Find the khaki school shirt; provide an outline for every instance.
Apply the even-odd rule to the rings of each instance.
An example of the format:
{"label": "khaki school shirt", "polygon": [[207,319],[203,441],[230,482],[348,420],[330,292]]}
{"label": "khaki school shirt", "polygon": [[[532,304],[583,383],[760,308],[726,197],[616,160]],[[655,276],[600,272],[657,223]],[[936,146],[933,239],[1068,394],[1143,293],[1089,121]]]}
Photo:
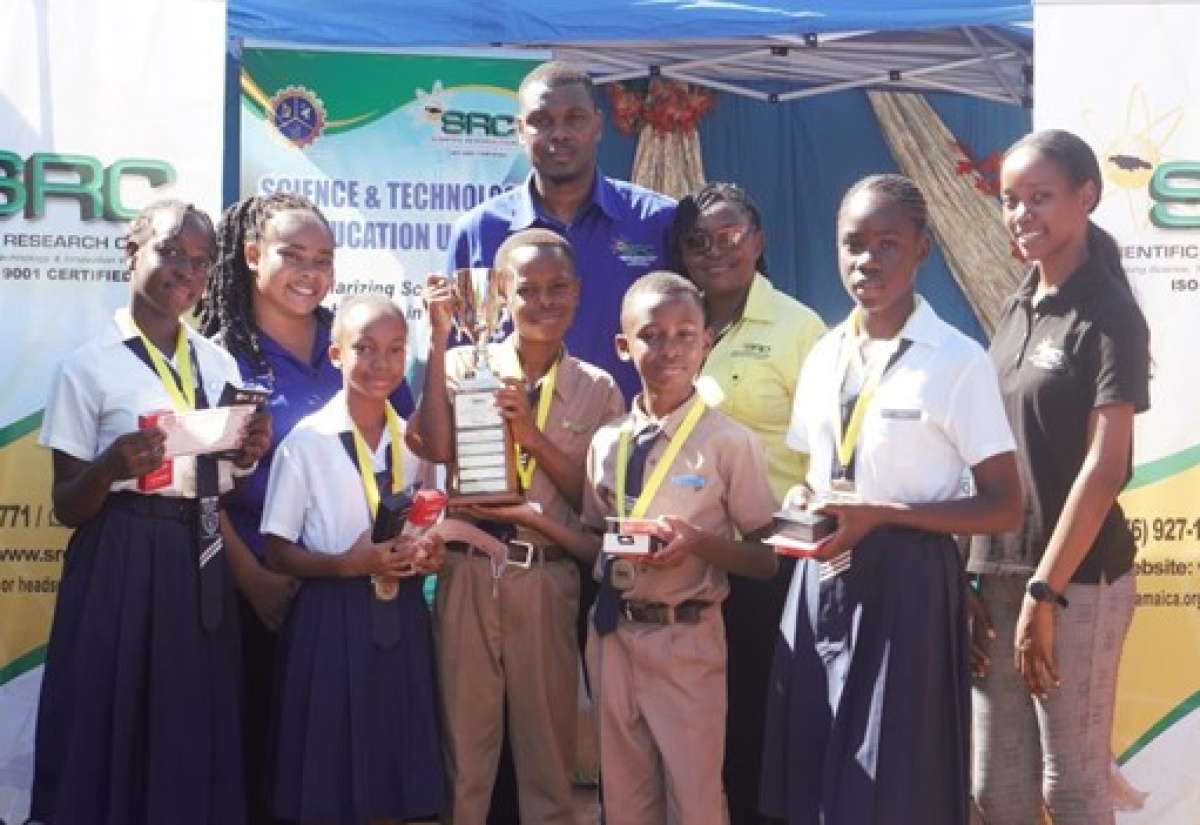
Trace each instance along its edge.
{"label": "khaki school shirt", "polygon": [[[585,459],[590,441],[601,425],[620,416],[625,402],[610,375],[602,370],[565,352],[560,360],[552,399],[544,431],[548,438],[571,459],[581,464]],[[538,503],[548,518],[575,529],[579,528],[579,516],[547,475],[537,467],[526,495],[527,501]],[[489,345],[488,356],[490,366],[498,377],[521,377],[520,364],[511,337],[502,342]],[[452,396],[461,380],[473,370],[473,347],[455,347],[447,353],[447,382]],[[538,535],[526,536],[523,530],[521,537],[543,544],[550,543]]]}
{"label": "khaki school shirt", "polygon": [[[706,410],[675,458],[643,517],[652,518],[669,515],[681,517],[701,530],[729,539],[768,526],[779,505],[770,487],[762,443],[749,429],[712,408]],[[636,433],[653,422],[641,409],[640,397],[626,416],[598,430],[588,455],[583,504],[583,523],[591,529],[606,530],[606,517],[618,515],[615,492],[618,445],[622,428]],[[624,598],[677,604],[686,600],[723,601],[729,590],[725,572],[692,555],[677,566],[666,570],[639,566],[633,588],[624,593]],[[649,482],[673,435],[677,432],[692,404],[691,398],[662,421],[663,431],[652,447],[645,464],[645,480]],[[596,567],[598,575],[603,563],[603,555]]]}

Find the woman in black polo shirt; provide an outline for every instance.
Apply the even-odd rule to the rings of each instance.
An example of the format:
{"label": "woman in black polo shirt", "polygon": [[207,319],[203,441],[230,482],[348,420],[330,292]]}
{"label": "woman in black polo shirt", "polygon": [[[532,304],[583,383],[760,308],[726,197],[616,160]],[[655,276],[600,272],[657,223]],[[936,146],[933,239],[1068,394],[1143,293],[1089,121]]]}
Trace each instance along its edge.
{"label": "woman in black polo shirt", "polygon": [[[1010,236],[1030,265],[1026,279],[1006,306],[991,347],[1018,450],[1025,500],[1025,520],[1017,531],[973,540],[968,568],[979,576],[981,596],[996,636],[985,641],[992,665],[976,681],[974,695],[975,798],[989,825],[1024,825],[1040,821],[1043,804],[1057,825],[1097,825],[1114,822],[1109,787],[1110,741],[1120,651],[1135,608],[1134,542],[1116,498],[1132,474],[1133,415],[1148,409],[1149,331],[1122,266],[1116,242],[1088,217],[1101,196],[1102,180],[1096,156],[1084,141],[1069,132],[1050,130],[1027,135],[1006,152],[1001,175],[1003,214]],[[1005,663],[1011,645],[1015,668]]]}

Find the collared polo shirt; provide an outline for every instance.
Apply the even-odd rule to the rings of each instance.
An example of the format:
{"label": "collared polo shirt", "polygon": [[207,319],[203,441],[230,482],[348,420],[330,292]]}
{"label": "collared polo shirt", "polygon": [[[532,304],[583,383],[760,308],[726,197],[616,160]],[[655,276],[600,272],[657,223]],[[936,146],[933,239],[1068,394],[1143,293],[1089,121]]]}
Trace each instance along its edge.
{"label": "collared polo shirt", "polygon": [[[1089,416],[1097,407],[1128,402],[1137,413],[1149,408],[1149,331],[1144,317],[1128,290],[1089,259],[1064,282],[1057,293],[1046,295],[1035,307],[1032,302],[1038,282],[1037,269],[1031,270],[1016,294],[1006,304],[990,348],[998,372],[1007,413],[1019,445],[1018,460],[1025,500],[1023,525],[1018,529],[995,537],[981,537],[973,541],[969,567],[973,572],[1027,574],[1036,570],[1087,454]],[[1089,552],[1071,580],[1077,583],[1112,581],[1130,569],[1137,549],[1119,505],[1114,501]]]}
{"label": "collared polo shirt", "polygon": [[[775,289],[764,275],[756,273],[741,317],[713,347],[703,366],[702,375],[713,380],[699,383],[710,403],[749,428],[762,440],[766,453],[770,483],[775,496],[782,500],[788,489],[804,480],[808,457],[788,447],[785,439],[800,371],[808,353],[826,331],[825,324],[813,310]],[[714,384],[718,392],[710,392]]]}
{"label": "collared polo shirt", "polygon": [[[968,469],[991,457],[1014,449],[1014,441],[1001,403],[996,372],[981,346],[940,319],[925,300],[918,298],[918,305],[901,335],[912,342],[881,379],[865,414],[854,457],[854,480],[864,500],[916,504],[960,498]],[[841,436],[841,392],[848,361],[846,347],[858,347],[853,322],[848,318],[815,345],[803,367],[787,438],[791,447],[811,455],[807,481],[816,492],[828,491],[836,466],[836,445]]]}
{"label": "collared polo shirt", "polygon": [[550,229],[566,237],[574,250],[581,287],[579,306],[565,340],[568,349],[583,361],[596,365],[613,376],[627,399],[640,391],[640,382],[633,368],[616,356],[614,337],[620,330],[620,305],[626,289],[642,274],[667,266],[668,235],[673,219],[675,204],[670,198],[629,183],[605,177],[597,169],[592,194],[569,225],[541,212],[535,199],[533,175],[521,186],[500,194],[475,207],[456,221],[450,245],[449,267],[491,266],[500,244],[512,233],[534,227]]}

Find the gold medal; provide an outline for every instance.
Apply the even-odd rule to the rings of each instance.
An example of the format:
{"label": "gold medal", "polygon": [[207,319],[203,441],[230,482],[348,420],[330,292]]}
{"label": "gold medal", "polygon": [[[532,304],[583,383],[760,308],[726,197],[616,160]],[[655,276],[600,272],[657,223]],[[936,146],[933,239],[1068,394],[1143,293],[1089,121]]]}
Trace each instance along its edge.
{"label": "gold medal", "polygon": [[633,588],[637,578],[636,565],[631,561],[627,559],[616,559],[613,563],[611,578],[613,586],[616,590],[624,592]]}

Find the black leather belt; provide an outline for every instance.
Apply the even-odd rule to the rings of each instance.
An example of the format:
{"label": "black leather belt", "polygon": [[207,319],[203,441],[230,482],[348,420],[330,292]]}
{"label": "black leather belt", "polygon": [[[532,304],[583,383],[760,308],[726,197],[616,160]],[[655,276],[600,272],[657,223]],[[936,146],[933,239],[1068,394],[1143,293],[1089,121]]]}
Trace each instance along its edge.
{"label": "black leather belt", "polygon": [[699,621],[704,610],[712,604],[708,601],[688,600],[675,605],[659,602],[623,600],[620,605],[620,615],[633,622],[665,625],[675,623],[695,624]]}
{"label": "black leather belt", "polygon": [[197,499],[158,495],[148,495],[127,491],[123,491],[109,494],[105,505],[146,518],[173,520],[183,522],[190,522],[196,519],[198,511]]}
{"label": "black leather belt", "polygon": [[[511,540],[506,543],[508,548],[507,557],[504,564],[527,569],[537,564],[541,564],[563,560],[569,556],[566,552],[555,546],[544,546],[521,540]],[[471,544],[453,541],[446,544],[448,550],[470,556],[475,555],[485,558],[490,558],[487,553]]]}

